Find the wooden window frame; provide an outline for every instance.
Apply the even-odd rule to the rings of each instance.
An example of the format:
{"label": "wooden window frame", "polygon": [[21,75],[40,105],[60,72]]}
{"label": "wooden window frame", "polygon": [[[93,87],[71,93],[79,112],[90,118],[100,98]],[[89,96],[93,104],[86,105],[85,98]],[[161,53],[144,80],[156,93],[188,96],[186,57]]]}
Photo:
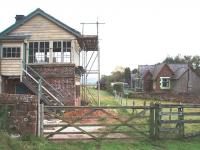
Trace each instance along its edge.
{"label": "wooden window frame", "polygon": [[[160,77],[160,89],[170,89],[170,77]],[[166,81],[163,80],[168,80]],[[166,85],[165,86],[165,84],[166,84]]]}
{"label": "wooden window frame", "polygon": [[[4,58],[7,59],[17,59],[21,58],[21,47],[16,46],[18,47],[8,46],[3,46],[2,49],[2,55],[1,55],[4,60]],[[7,51],[10,50],[10,52]],[[8,55],[9,53],[9,57]]]}
{"label": "wooden window frame", "polygon": [[[50,53],[50,42],[48,41],[30,41],[28,45],[29,53],[28,58],[29,62],[28,60],[29,63],[49,63]],[[41,47],[42,43],[44,44],[43,47]],[[30,45],[32,45],[32,48],[30,48]],[[33,61],[30,62],[30,59],[31,60]],[[32,53],[30,52],[32,51]],[[31,53],[31,56],[30,54]]]}

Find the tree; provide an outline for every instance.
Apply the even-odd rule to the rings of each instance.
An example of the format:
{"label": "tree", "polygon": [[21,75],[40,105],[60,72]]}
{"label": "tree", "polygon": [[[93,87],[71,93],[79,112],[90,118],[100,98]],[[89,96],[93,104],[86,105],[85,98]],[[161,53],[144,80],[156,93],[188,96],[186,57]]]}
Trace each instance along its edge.
{"label": "tree", "polygon": [[[125,73],[125,69],[122,67],[119,66],[115,68],[115,70],[110,74],[112,75],[106,76],[107,75],[102,75],[100,82],[100,85],[101,89],[108,90],[106,91],[112,92],[111,83],[114,82],[123,82],[125,81],[124,77]],[[130,67],[129,70],[130,72]]]}
{"label": "tree", "polygon": [[164,63],[169,63],[167,64],[171,63],[174,63],[174,61],[173,57],[169,56],[167,56],[163,62]]}
{"label": "tree", "polygon": [[200,74],[200,56],[196,55],[197,56],[190,56],[186,55],[182,57],[179,55],[178,55],[174,57],[168,56],[167,56],[163,62],[164,63],[178,64],[179,63],[185,63],[191,66],[196,72],[196,73]]}
{"label": "tree", "polygon": [[136,74],[138,72],[138,68],[137,70],[136,68],[132,70],[132,74]]}
{"label": "tree", "polygon": [[126,69],[125,67],[124,73],[125,83],[128,83],[129,87],[131,84],[131,72],[129,67],[127,67]]}

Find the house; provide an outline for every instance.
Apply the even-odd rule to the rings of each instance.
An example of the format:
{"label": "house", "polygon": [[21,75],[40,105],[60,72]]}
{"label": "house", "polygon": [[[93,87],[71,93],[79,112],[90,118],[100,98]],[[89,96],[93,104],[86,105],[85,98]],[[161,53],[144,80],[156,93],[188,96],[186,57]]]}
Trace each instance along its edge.
{"label": "house", "polygon": [[200,76],[196,73],[192,67],[188,66],[188,64],[170,64],[160,63],[162,64],[150,65],[139,65],[138,68],[138,73],[133,75],[132,76],[132,81],[134,81],[135,88],[137,91],[154,92],[159,92],[164,93],[162,92],[182,93],[188,93],[199,94],[200,88]]}
{"label": "house", "polygon": [[[27,16],[21,15],[15,15],[16,22],[1,33],[0,34],[0,93],[21,94],[38,94],[39,86],[42,92],[41,98],[44,103],[54,105],[80,105],[80,78],[83,71],[82,67],[80,65],[80,53],[84,42],[89,42],[79,32],[63,23],[42,10],[38,8]],[[90,37],[90,40],[94,37]]]}

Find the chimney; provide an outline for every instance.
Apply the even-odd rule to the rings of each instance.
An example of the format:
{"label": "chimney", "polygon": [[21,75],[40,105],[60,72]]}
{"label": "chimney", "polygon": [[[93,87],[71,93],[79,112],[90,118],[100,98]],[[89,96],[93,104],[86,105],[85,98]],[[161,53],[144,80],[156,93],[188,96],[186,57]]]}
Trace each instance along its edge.
{"label": "chimney", "polygon": [[16,18],[16,22],[21,21],[23,19],[24,19],[25,16],[23,15],[16,15],[15,20]]}

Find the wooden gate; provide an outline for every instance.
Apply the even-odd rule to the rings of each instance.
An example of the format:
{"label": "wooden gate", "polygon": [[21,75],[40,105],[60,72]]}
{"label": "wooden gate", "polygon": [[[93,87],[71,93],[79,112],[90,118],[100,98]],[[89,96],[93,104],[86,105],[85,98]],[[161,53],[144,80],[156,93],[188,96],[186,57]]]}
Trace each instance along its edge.
{"label": "wooden gate", "polygon": [[169,138],[180,138],[187,137],[196,136],[200,135],[200,104],[167,104],[151,103],[150,106],[103,106],[99,107],[91,106],[78,107],[68,106],[45,106],[41,105],[40,128],[41,135],[51,140],[78,139],[92,139],[96,140],[105,139],[118,139],[143,138],[150,137],[154,139]]}
{"label": "wooden gate", "polygon": [[95,106],[87,107],[81,107],[59,106],[44,106],[44,117],[43,115],[44,120],[41,129],[44,131],[40,133],[48,139],[58,140],[69,139],[93,139],[97,140],[102,139],[126,139],[144,137],[149,137],[149,114],[150,106],[111,106],[93,107]]}
{"label": "wooden gate", "polygon": [[158,139],[165,138],[163,139],[170,138],[168,139],[177,138],[183,138],[200,135],[200,104],[161,104],[157,103],[151,105],[151,131],[150,133],[153,138]]}

